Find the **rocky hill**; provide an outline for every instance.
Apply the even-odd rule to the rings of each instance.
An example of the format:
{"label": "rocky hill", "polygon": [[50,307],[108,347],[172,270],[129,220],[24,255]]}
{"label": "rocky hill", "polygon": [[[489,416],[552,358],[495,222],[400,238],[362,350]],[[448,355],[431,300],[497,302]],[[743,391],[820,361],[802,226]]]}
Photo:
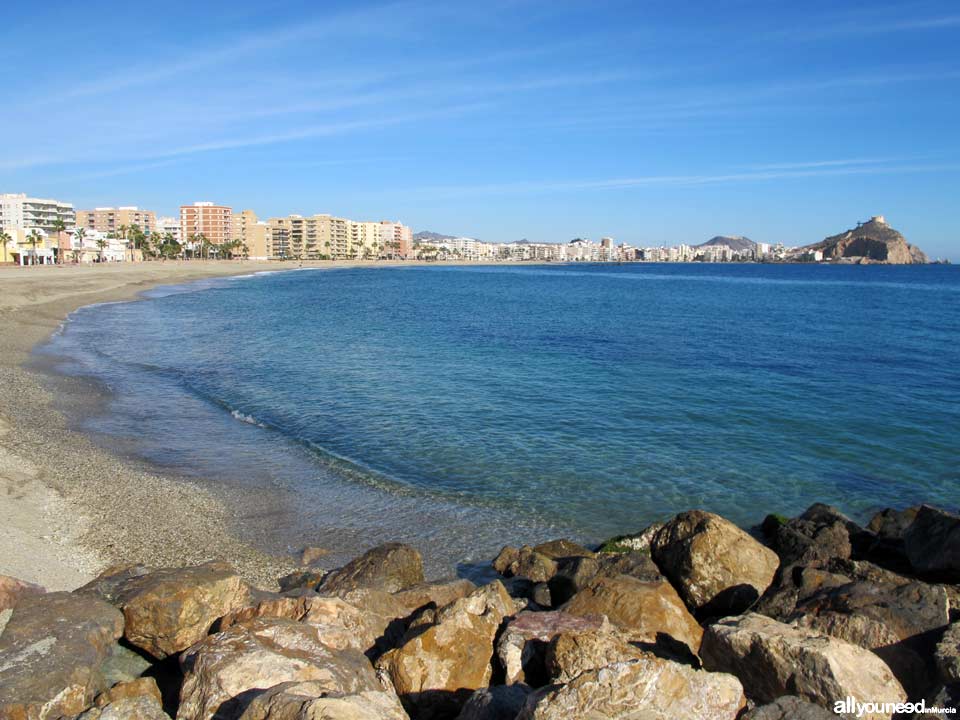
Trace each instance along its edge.
{"label": "rocky hill", "polygon": [[824,260],[831,260],[860,263],[915,264],[925,264],[929,262],[925,253],[917,247],[908,243],[902,234],[890,227],[882,216],[875,216],[868,221],[840,234],[828,237],[818,243],[805,247],[810,251],[823,251]]}
{"label": "rocky hill", "polygon": [[737,252],[752,251],[756,244],[748,238],[741,236],[715,236],[709,240],[695,247],[720,246],[726,246]]}

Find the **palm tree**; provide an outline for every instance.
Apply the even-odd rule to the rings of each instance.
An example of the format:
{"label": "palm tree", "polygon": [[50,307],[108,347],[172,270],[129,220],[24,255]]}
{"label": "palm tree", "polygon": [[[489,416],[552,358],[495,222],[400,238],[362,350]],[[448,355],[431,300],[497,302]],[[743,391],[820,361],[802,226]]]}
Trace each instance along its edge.
{"label": "palm tree", "polygon": [[52,229],[56,231],[57,237],[56,259],[59,263],[61,260],[60,253],[62,241],[62,234],[66,229],[66,225],[62,218],[58,217],[52,224]]}
{"label": "palm tree", "polygon": [[74,259],[75,262],[79,260],[79,256],[82,252],[83,246],[83,242],[86,236],[86,229],[82,228],[77,228],[74,232],[74,239],[79,243],[79,247],[73,251]]}
{"label": "palm tree", "polygon": [[6,263],[8,255],[7,254],[7,245],[13,238],[4,230],[0,230],[0,244],[3,248],[3,262]]}
{"label": "palm tree", "polygon": [[99,254],[100,262],[103,263],[103,251],[108,244],[106,240],[102,238],[100,238],[95,242],[99,250]]}
{"label": "palm tree", "polygon": [[33,264],[36,264],[36,248],[38,243],[42,242],[42,237],[37,229],[33,229],[27,237],[27,241],[31,244],[31,247],[33,251]]}

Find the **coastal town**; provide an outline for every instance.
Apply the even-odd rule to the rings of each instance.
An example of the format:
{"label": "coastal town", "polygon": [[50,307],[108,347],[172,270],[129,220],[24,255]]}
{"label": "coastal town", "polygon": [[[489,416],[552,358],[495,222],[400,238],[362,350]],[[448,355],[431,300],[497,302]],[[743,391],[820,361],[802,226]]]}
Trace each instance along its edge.
{"label": "coastal town", "polygon": [[[603,237],[598,241],[582,238],[561,242],[486,242],[472,238],[414,231],[398,220],[363,221],[322,214],[262,218],[254,211],[203,201],[181,205],[178,216],[165,216],[133,205],[75,209],[72,203],[20,193],[0,193],[0,263],[23,266],[137,261],[160,259],[341,260],[436,260],[482,262],[710,262],[819,262],[851,259],[899,263],[928,262],[922,253],[913,252],[898,233],[893,233],[904,247],[899,258],[884,248],[854,243],[837,251],[837,245],[788,247],[781,243],[761,243],[738,236],[717,236],[701,244],[640,247]],[[872,227],[889,235],[885,219],[877,215],[856,229]]]}

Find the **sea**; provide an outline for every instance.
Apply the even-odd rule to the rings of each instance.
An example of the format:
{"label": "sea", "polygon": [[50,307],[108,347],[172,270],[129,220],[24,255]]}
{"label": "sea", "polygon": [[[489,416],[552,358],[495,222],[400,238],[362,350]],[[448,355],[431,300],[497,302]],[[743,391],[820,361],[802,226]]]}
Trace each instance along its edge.
{"label": "sea", "polygon": [[81,307],[38,352],[61,373],[89,379],[104,391],[105,401],[73,413],[69,421],[105,446],[210,489],[229,507],[233,532],[270,552],[289,552],[308,544],[327,547],[333,562],[390,539],[418,546],[433,571],[481,564],[504,546],[563,536],[590,543],[643,528],[685,509],[706,508],[749,528],[769,513],[795,515],[814,502],[830,503],[862,523],[880,508],[927,502],[950,508],[960,506],[960,269],[950,266],[875,266],[726,264],[573,264],[567,265],[431,266],[269,272],[153,289],[136,301]]}

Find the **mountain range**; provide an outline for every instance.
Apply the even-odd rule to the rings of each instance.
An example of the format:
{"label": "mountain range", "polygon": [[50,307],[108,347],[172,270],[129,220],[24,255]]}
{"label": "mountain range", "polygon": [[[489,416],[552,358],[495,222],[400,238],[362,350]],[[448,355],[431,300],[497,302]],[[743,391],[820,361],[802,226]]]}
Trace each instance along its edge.
{"label": "mountain range", "polygon": [[738,252],[751,251],[755,248],[756,243],[748,238],[741,236],[724,236],[716,236],[705,242],[694,247],[721,246],[728,246],[733,250]]}

